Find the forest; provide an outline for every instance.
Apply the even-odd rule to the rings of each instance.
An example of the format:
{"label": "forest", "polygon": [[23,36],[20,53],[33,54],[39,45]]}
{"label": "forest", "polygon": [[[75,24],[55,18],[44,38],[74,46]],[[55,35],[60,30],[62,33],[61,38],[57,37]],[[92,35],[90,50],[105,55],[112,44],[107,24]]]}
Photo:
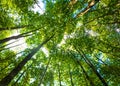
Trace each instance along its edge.
{"label": "forest", "polygon": [[120,0],[0,0],[0,86],[120,86]]}

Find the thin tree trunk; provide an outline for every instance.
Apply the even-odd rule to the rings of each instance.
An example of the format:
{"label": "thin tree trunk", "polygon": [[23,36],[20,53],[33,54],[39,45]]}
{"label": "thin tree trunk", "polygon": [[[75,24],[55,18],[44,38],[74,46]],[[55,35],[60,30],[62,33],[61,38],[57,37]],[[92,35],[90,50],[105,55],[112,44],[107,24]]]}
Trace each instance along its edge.
{"label": "thin tree trunk", "polygon": [[98,59],[96,60],[100,60],[100,63],[101,61],[104,65],[108,66],[108,64],[107,64],[101,59],[100,59],[96,56],[94,57]]}
{"label": "thin tree trunk", "polygon": [[20,29],[31,26],[33,25],[22,25],[24,26],[20,26],[10,27],[4,27],[0,28],[0,31],[7,30],[11,30]]}
{"label": "thin tree trunk", "polygon": [[18,41],[19,40],[15,40],[15,41],[8,43],[4,45],[0,46],[0,48],[4,48],[5,47]]}
{"label": "thin tree trunk", "polygon": [[28,69],[25,69],[17,79],[13,85],[11,86],[15,86],[15,85],[20,79],[24,74],[32,65],[31,63],[27,68]]}
{"label": "thin tree trunk", "polygon": [[[11,64],[6,65],[4,68],[0,69],[0,73],[1,72],[7,68],[12,64],[14,63],[11,61],[10,62]],[[19,52],[15,55],[21,54],[23,51]],[[13,54],[13,56],[14,56],[14,55]]]}
{"label": "thin tree trunk", "polygon": [[86,77],[86,78],[90,83],[91,86],[96,86],[94,84],[86,72],[84,68],[81,64],[80,61],[77,61],[77,62],[80,66],[83,72]]}
{"label": "thin tree trunk", "polygon": [[25,37],[25,35],[28,36],[30,36],[27,34],[38,30],[40,29],[36,29],[34,30],[20,34],[16,36],[13,36],[0,40],[0,44],[3,43],[4,43],[13,39],[19,39],[17,38]]}
{"label": "thin tree trunk", "polygon": [[34,0],[34,1],[43,13],[44,13],[44,11],[38,3],[37,0]]}
{"label": "thin tree trunk", "polygon": [[96,86],[94,84],[86,72],[82,65],[80,61],[76,60],[75,59],[75,55],[71,53],[72,54],[74,58],[72,58],[76,64],[77,62],[78,66],[79,64],[86,78],[89,82],[91,86]]}
{"label": "thin tree trunk", "polygon": [[62,86],[61,81],[61,76],[60,67],[58,63],[58,71],[59,81],[59,85]]}
{"label": "thin tree trunk", "polygon": [[48,63],[44,72],[40,80],[40,82],[38,86],[41,86],[41,84],[44,78],[48,68],[51,60],[51,58],[50,56]]}
{"label": "thin tree trunk", "polygon": [[52,36],[44,41],[39,45],[37,45],[39,46],[31,50],[31,53],[28,54],[16,67],[5,77],[0,81],[0,86],[7,86],[11,81],[19,72],[23,67],[32,57],[38,50],[52,38],[53,38],[54,35],[52,35]]}
{"label": "thin tree trunk", "polygon": [[[84,25],[86,25],[91,22],[95,20],[99,20],[97,19],[102,18],[106,16],[113,15],[113,14],[106,13],[104,14],[99,16],[91,20],[85,22]],[[119,10],[116,10],[113,12],[117,11]]]}
{"label": "thin tree trunk", "polygon": [[0,49],[0,51],[5,50],[12,48],[23,45],[24,44],[26,43],[21,43],[13,46],[7,47],[9,48]]}
{"label": "thin tree trunk", "polygon": [[72,78],[72,74],[70,68],[71,70],[70,65],[69,63],[69,72],[71,84],[71,86],[75,86],[74,85]]}
{"label": "thin tree trunk", "polygon": [[86,56],[82,50],[79,51],[79,50],[75,48],[79,54],[80,54],[87,64],[91,67],[94,72],[98,77],[103,84],[104,86],[108,86],[108,85],[104,79],[95,68],[94,66]]}

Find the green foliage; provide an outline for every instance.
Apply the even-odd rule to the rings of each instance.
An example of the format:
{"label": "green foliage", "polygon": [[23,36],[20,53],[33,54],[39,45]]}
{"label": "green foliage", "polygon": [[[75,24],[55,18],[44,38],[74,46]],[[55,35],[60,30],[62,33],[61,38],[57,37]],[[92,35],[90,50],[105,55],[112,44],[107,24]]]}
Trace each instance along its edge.
{"label": "green foliage", "polygon": [[[118,0],[101,0],[91,7],[84,13],[84,11],[88,6],[91,0],[40,0],[45,5],[44,9],[41,8],[41,4],[39,4],[39,0],[0,0],[0,40],[4,39],[10,36],[10,35],[14,35],[14,31],[9,27],[14,27],[16,32],[20,34],[32,31],[32,32],[22,35],[25,42],[27,48],[24,51],[16,52],[16,50],[12,51],[12,49],[5,48],[10,45],[7,41],[5,44],[0,43],[0,46],[4,46],[0,52],[0,81],[7,75],[9,75],[12,70],[23,61],[25,57],[31,53],[31,55],[36,51],[34,50],[32,51],[33,48],[35,48],[45,40],[50,37],[54,34],[53,38],[45,44],[42,47],[30,60],[27,60],[25,64],[19,72],[10,83],[9,86],[13,85],[14,86],[37,86],[41,84],[45,86],[59,86],[60,84],[63,86],[78,86],[91,86],[91,81],[96,86],[103,86],[103,83],[94,71],[90,63],[91,62],[95,70],[96,70],[109,86],[119,86],[120,80],[120,76],[119,72],[120,68],[120,58],[119,60],[120,52],[120,13],[119,8],[120,10],[120,5]],[[35,13],[31,8],[35,9],[34,5],[44,13],[42,14],[38,12]],[[21,29],[15,28],[16,26],[20,27],[25,25],[29,25],[25,27],[21,27]],[[84,58],[85,55],[88,60],[87,62]],[[77,16],[78,14],[84,14],[78,17]],[[17,44],[16,42],[10,44],[12,45]],[[83,50],[84,55],[80,54]],[[25,46],[20,45],[20,47],[25,47]],[[37,30],[33,31],[32,30]]]}

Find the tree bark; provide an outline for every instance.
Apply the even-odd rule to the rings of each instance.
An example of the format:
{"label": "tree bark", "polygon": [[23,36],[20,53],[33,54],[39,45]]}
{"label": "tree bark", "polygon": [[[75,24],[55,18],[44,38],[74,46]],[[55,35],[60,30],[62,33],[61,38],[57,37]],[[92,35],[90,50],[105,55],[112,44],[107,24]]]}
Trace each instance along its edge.
{"label": "tree bark", "polygon": [[7,30],[11,30],[20,29],[31,26],[33,25],[22,25],[24,26],[20,26],[10,27],[4,27],[0,28],[0,31]]}
{"label": "tree bark", "polygon": [[70,68],[70,63],[69,65],[69,72],[71,84],[71,86],[75,86],[74,85],[72,77],[72,74]]}
{"label": "tree bark", "polygon": [[86,78],[89,82],[91,86],[96,86],[94,84],[86,72],[82,65],[80,61],[76,60],[75,59],[75,55],[71,53],[72,54],[74,58],[72,58],[76,64],[77,62],[78,66],[79,64]]}
{"label": "tree bark", "polygon": [[12,48],[17,47],[24,44],[25,43],[22,43],[12,46],[6,48],[0,49],[0,51],[5,50]]}
{"label": "tree bark", "polygon": [[4,45],[0,46],[0,48],[3,48],[14,43],[18,41],[19,40],[15,40],[15,41],[8,43]]}
{"label": "tree bark", "polygon": [[91,67],[93,71],[97,76],[103,84],[104,86],[108,86],[108,85],[104,79],[95,68],[94,66],[86,56],[82,50],[79,51],[79,50],[75,48],[77,51],[82,57],[85,61],[90,67],[90,69]]}
{"label": "tree bark", "polygon": [[16,84],[24,74],[32,65],[31,63],[27,68],[28,69],[25,69],[17,79],[13,85],[11,86],[16,86]]}
{"label": "tree bark", "polygon": [[84,68],[81,64],[80,61],[77,61],[77,62],[80,66],[86,78],[89,82],[91,86],[96,86],[94,84],[86,72]]}
{"label": "tree bark", "polygon": [[41,84],[44,78],[48,68],[51,60],[51,57],[50,57],[45,70],[40,80],[40,82],[38,86],[41,86]]}
{"label": "tree bark", "polygon": [[61,74],[60,69],[60,65],[58,63],[58,71],[59,81],[59,85],[62,86],[61,81]]}
{"label": "tree bark", "polygon": [[17,39],[23,37],[25,37],[25,35],[28,36],[30,36],[27,34],[38,30],[40,29],[36,29],[34,30],[20,34],[16,36],[13,36],[0,40],[0,44],[4,43],[13,39]]}
{"label": "tree bark", "polygon": [[5,77],[0,81],[0,86],[7,86],[11,81],[19,72],[23,67],[31,58],[38,50],[52,38],[53,38],[54,35],[52,35],[52,36],[44,41],[39,45],[37,45],[39,46],[31,50],[31,53],[28,54],[16,67]]}

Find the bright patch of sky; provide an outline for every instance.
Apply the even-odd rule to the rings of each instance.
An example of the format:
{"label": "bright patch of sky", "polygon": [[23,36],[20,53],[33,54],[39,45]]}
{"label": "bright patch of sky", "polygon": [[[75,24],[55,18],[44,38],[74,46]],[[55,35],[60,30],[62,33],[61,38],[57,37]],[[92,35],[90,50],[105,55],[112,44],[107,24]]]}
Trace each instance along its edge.
{"label": "bright patch of sky", "polygon": [[85,30],[86,33],[91,36],[97,36],[100,35],[92,30]]}
{"label": "bright patch of sky", "polygon": [[82,22],[78,22],[76,26],[76,28],[78,28],[84,24]]}
{"label": "bright patch of sky", "polygon": [[74,37],[74,32],[70,34],[70,35],[65,33],[63,38],[61,42],[56,46],[59,47],[60,47],[66,43],[66,41],[65,43],[66,39]]}
{"label": "bright patch of sky", "polygon": [[[7,46],[6,47],[6,48],[10,48],[12,50],[16,52],[18,52],[27,48],[27,43],[26,45],[25,40],[23,36],[22,38],[10,40],[8,43],[8,44],[11,43],[11,44]],[[39,1],[35,4],[34,4],[33,8],[30,9],[32,10],[36,13],[37,12],[41,14],[44,14],[45,10],[45,5],[42,0],[37,0]],[[48,58],[49,54],[49,50],[48,52],[47,48],[43,47],[41,49]],[[15,29],[14,34],[10,35],[12,36],[16,36],[20,34],[20,33],[17,29],[16,31]],[[16,14],[12,14],[8,15],[15,18],[13,19],[17,19],[18,15]],[[21,21],[19,20],[17,21],[20,21],[16,23],[18,23]],[[16,41],[17,42],[13,43],[12,42]],[[18,19],[20,19],[19,17]],[[17,45],[18,45],[18,46],[17,47]]]}
{"label": "bright patch of sky", "polygon": [[[59,81],[55,80],[54,81],[54,86],[59,86]],[[63,86],[67,86],[65,82],[61,81],[61,85]]]}
{"label": "bright patch of sky", "polygon": [[21,21],[20,22],[21,15],[20,17],[18,13],[9,13],[8,15],[13,18],[13,20],[15,24],[19,24]]}
{"label": "bright patch of sky", "polygon": [[46,56],[47,57],[49,57],[49,52],[47,48],[43,47],[41,49],[44,53]]}
{"label": "bright patch of sky", "polygon": [[120,33],[120,28],[118,28],[117,27],[116,32]]}
{"label": "bright patch of sky", "polygon": [[30,83],[33,83],[35,80],[35,78],[30,78]]}
{"label": "bright patch of sky", "polygon": [[44,14],[45,10],[45,5],[42,0],[37,0],[39,1],[35,4],[34,4],[33,8],[30,9],[36,13],[37,12],[41,14]]}
{"label": "bright patch of sky", "polygon": [[[8,48],[11,47],[11,48],[10,49],[16,52],[18,52],[25,49],[26,47],[27,49],[27,43],[26,45],[25,40],[23,37],[18,39],[17,38],[17,42],[16,39],[11,40],[7,43],[10,43],[16,41],[16,42],[11,44],[5,47]],[[15,33],[10,36],[18,36],[16,35],[20,34],[20,32],[18,30],[13,32]],[[12,47],[10,46],[15,46],[17,47]],[[15,45],[20,45],[18,46]]]}

